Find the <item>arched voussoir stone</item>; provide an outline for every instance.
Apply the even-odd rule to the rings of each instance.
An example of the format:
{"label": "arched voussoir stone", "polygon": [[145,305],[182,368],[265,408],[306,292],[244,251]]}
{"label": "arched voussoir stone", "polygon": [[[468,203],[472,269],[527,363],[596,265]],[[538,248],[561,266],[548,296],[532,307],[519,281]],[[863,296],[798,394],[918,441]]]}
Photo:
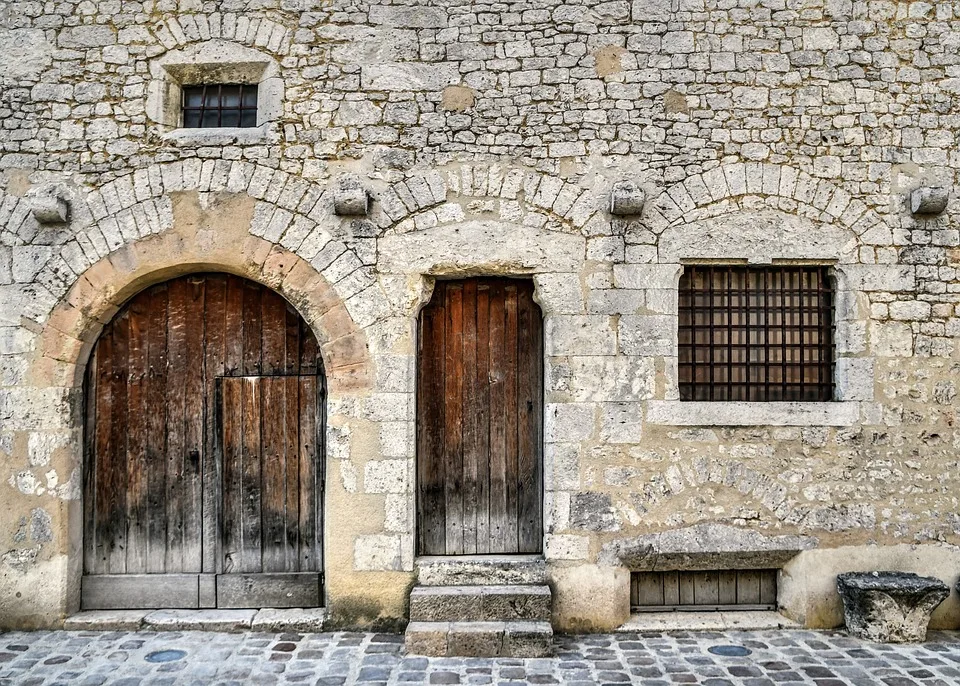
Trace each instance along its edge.
{"label": "arched voussoir stone", "polygon": [[691,176],[650,199],[644,212],[645,224],[658,234],[669,227],[705,218],[711,214],[709,208],[723,207],[727,203],[731,203],[733,208],[739,209],[743,198],[750,196],[769,199],[771,208],[783,210],[789,209],[800,215],[819,222],[838,225],[852,231],[859,236],[872,229],[885,226],[885,222],[875,211],[833,182],[816,178],[804,172],[788,166],[759,163],[734,163],[720,166],[704,173]]}
{"label": "arched voussoir stone", "polygon": [[535,226],[561,233],[580,234],[589,223],[599,221],[609,225],[609,218],[604,212],[608,189],[594,187],[586,189],[556,176],[521,168],[485,163],[452,165],[396,183],[378,196],[379,202],[373,219],[388,234],[401,234],[469,220],[490,220]]}
{"label": "arched voussoir stone", "polygon": [[103,327],[127,300],[150,285],[189,273],[219,271],[235,274],[264,284],[284,296],[299,312],[315,332],[321,345],[330,397],[366,392],[375,378],[373,363],[363,330],[351,319],[334,287],[309,263],[282,247],[250,234],[241,221],[231,229],[228,223],[212,236],[207,222],[192,222],[180,217],[170,231],[134,240],[94,263],[80,274],[48,316],[26,376],[26,384],[37,387],[80,387],[87,357]]}

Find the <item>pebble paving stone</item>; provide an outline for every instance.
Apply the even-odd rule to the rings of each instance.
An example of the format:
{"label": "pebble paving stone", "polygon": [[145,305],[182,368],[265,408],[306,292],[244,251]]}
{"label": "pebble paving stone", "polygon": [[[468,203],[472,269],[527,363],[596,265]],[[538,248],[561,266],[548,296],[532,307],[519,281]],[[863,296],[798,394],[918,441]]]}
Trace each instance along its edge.
{"label": "pebble paving stone", "polygon": [[[556,656],[536,659],[432,658],[405,655],[401,635],[364,633],[295,634],[176,632],[60,632],[0,633],[0,686],[120,686],[286,684],[315,686],[421,684],[508,685],[535,684],[672,686],[679,683],[712,686],[955,686],[960,685],[960,632],[931,632],[927,643],[898,645],[867,643],[838,632],[790,631],[653,633],[556,637]],[[709,651],[724,646],[748,649],[748,656],[728,656]],[[147,656],[160,654],[169,661],[149,662]]]}

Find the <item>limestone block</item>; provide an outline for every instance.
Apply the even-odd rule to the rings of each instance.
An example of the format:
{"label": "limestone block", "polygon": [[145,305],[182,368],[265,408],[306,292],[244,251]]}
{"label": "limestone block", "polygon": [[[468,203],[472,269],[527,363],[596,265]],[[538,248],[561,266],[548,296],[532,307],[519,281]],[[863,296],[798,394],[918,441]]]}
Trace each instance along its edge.
{"label": "limestone block", "polygon": [[647,405],[646,421],[651,424],[678,426],[853,426],[859,421],[860,407],[859,402],[707,402],[650,400]]}
{"label": "limestone block", "polygon": [[632,180],[623,180],[614,184],[610,194],[609,212],[617,216],[641,215],[645,199],[645,194],[642,188]]}
{"label": "limestone block", "polygon": [[845,620],[848,632],[867,641],[900,643],[925,641],[931,615],[934,609],[948,597],[950,592],[946,584],[934,577],[926,577],[904,572],[876,572],[868,573],[853,572],[837,575],[837,586],[843,602]]}
{"label": "limestone block", "polygon": [[947,207],[949,199],[949,189],[942,187],[921,187],[912,191],[910,195],[910,205],[912,214],[931,215],[935,215],[943,213]]}
{"label": "limestone block", "polygon": [[46,184],[30,189],[25,197],[29,208],[34,218],[41,224],[55,224],[67,222],[70,215],[68,199],[66,188],[59,184]]}
{"label": "limestone block", "polygon": [[874,398],[875,378],[873,358],[838,358],[835,363],[835,376],[837,384],[837,399],[844,401],[872,401]]}
{"label": "limestone block", "polygon": [[679,264],[615,264],[613,269],[614,277],[614,283],[617,288],[632,289],[676,289],[678,278],[682,268]]}
{"label": "limestone block", "polygon": [[676,354],[676,340],[677,322],[676,317],[669,315],[625,315],[620,317],[618,328],[618,338],[620,352],[627,355],[648,356],[672,356]]}
{"label": "limestone block", "polygon": [[590,537],[567,534],[547,534],[545,538],[545,557],[549,560],[584,560],[588,558]]}
{"label": "limestone block", "polygon": [[400,536],[390,535],[361,535],[356,538],[354,549],[354,568],[358,571],[374,571],[391,570],[396,571],[402,569],[402,562],[400,546],[401,542]]}
{"label": "limestone block", "polygon": [[461,78],[456,63],[427,64],[423,63],[374,63],[361,67],[361,87],[366,90],[397,91],[439,91],[449,85],[456,85]]}
{"label": "limestone block", "polygon": [[134,631],[139,630],[149,610],[98,610],[80,612],[69,617],[64,622],[64,630],[69,631]]}
{"label": "limestone block", "polygon": [[440,226],[399,235],[388,235],[379,239],[378,245],[381,271],[400,274],[417,273],[441,274],[474,273],[481,270],[489,274],[514,274],[535,271],[570,273],[578,271],[582,265],[585,245],[583,237],[491,220],[470,220],[458,224]]}
{"label": "limestone block", "polygon": [[640,443],[642,434],[642,405],[638,402],[616,402],[602,404],[600,418],[601,423],[600,432],[601,439],[607,443],[624,443],[631,444]]}
{"label": "limestone block", "polygon": [[499,656],[501,653],[505,628],[503,622],[452,622],[447,639],[448,643],[448,655],[462,657],[484,657]]}
{"label": "limestone block", "polygon": [[592,436],[595,428],[595,405],[591,403],[565,403],[561,404],[547,404],[545,411],[545,442],[566,442],[584,440]]}
{"label": "limestone block", "polygon": [[222,631],[229,632],[249,630],[257,610],[220,609],[214,610],[160,610],[147,614],[143,620],[143,626],[150,629],[171,630],[181,630]]}
{"label": "limestone block", "polygon": [[564,398],[575,402],[598,401],[621,401],[642,400],[654,397],[656,379],[654,359],[629,356],[575,356],[559,361],[553,360],[548,369],[549,390],[555,392],[554,399]]}
{"label": "limestone block", "polygon": [[407,491],[407,474],[410,462],[404,458],[400,460],[376,460],[368,462],[364,465],[364,490],[368,493],[403,493]]}
{"label": "limestone block", "polygon": [[362,186],[359,180],[354,177],[345,176],[340,179],[338,184],[334,191],[334,213],[339,216],[366,216],[370,210],[370,196],[366,189]]}
{"label": "limestone block", "polygon": [[322,631],[327,618],[327,611],[323,608],[265,608],[260,610],[254,615],[251,625],[252,631],[271,632],[291,632],[318,633]]}
{"label": "limestone block", "polygon": [[620,529],[620,519],[612,504],[611,496],[605,493],[591,492],[582,492],[571,495],[570,516],[570,528],[599,532],[605,532],[616,531]]}
{"label": "limestone block", "polygon": [[550,318],[547,322],[546,331],[547,355],[616,355],[616,335],[611,317],[606,315],[559,315]]}

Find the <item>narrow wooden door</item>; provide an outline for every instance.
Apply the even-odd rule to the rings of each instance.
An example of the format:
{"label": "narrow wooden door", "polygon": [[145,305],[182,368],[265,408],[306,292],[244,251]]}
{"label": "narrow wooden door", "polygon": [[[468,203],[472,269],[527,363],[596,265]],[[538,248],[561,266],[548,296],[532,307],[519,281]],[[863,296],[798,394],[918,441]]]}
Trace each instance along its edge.
{"label": "narrow wooden door", "polygon": [[[236,573],[312,573],[312,593],[271,598],[271,605],[319,603],[321,493],[324,379],[316,337],[298,314],[280,295],[254,282],[226,274],[193,274],[156,285],[133,297],[104,329],[88,362],[85,391],[84,534],[84,574],[81,585],[81,604],[84,609],[236,606],[256,593],[230,593],[230,584],[248,587],[265,579],[225,578]],[[264,427],[259,452],[249,449],[244,468],[263,476],[258,493],[252,480],[244,481],[250,511],[266,512],[265,565],[237,567],[228,562],[225,534],[240,526],[229,519],[245,511],[232,509],[237,486],[232,465],[224,464],[221,386],[225,381],[230,393],[247,380],[236,377],[257,377],[258,404],[246,407]],[[298,478],[296,532],[288,520],[294,470]],[[274,506],[280,497],[278,468],[284,477],[283,511]],[[295,544],[297,551],[296,565],[286,560]]]}
{"label": "narrow wooden door", "polygon": [[533,298],[533,283],[525,280],[485,278],[437,282],[431,302],[423,309],[419,323],[417,415],[418,547],[421,555],[536,553],[542,550],[542,380],[543,330],[541,313]]}
{"label": "narrow wooden door", "polygon": [[319,466],[315,458],[318,435],[318,388],[316,376],[276,376],[272,377],[236,377],[220,379],[223,483],[223,534],[221,550],[221,574],[216,577],[218,607],[308,607],[320,604],[318,577],[320,554]]}

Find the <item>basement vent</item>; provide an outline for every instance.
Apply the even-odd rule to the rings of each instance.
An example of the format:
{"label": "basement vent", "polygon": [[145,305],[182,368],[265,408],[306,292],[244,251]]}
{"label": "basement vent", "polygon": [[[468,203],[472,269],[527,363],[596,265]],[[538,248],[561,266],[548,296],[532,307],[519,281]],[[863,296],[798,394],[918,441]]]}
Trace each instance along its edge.
{"label": "basement vent", "polygon": [[777,569],[759,570],[673,571],[669,572],[634,572],[631,576],[631,610],[635,612],[678,611],[761,610],[775,610],[777,593]]}

